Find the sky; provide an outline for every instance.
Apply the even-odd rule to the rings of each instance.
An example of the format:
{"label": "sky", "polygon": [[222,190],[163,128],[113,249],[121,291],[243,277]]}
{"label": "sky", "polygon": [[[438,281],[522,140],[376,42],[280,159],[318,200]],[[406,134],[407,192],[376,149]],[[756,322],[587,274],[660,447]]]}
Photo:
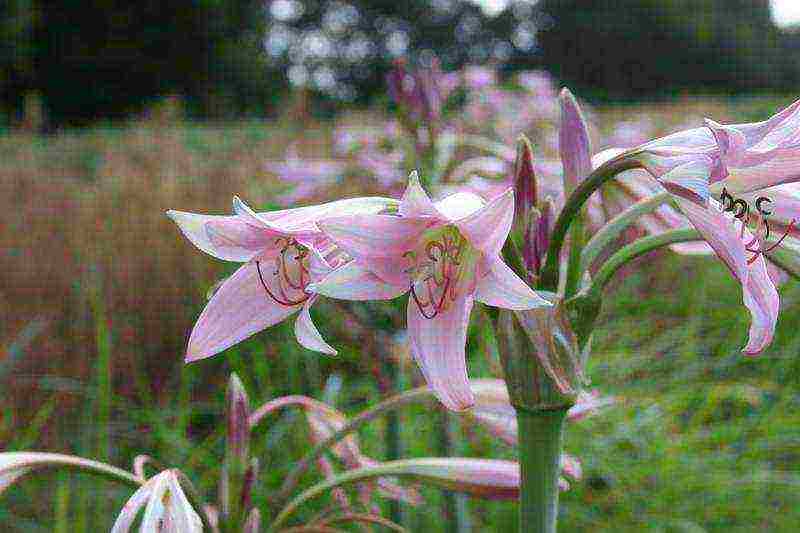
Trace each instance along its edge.
{"label": "sky", "polygon": [[[771,4],[773,17],[777,25],[782,27],[800,23],[800,0],[771,0]],[[508,4],[510,0],[470,0],[482,7],[487,14],[492,15],[500,13]]]}
{"label": "sky", "polygon": [[[800,23],[800,0],[771,0],[772,11],[774,20],[778,26],[786,26]],[[498,1],[496,0],[487,0],[490,1]]]}

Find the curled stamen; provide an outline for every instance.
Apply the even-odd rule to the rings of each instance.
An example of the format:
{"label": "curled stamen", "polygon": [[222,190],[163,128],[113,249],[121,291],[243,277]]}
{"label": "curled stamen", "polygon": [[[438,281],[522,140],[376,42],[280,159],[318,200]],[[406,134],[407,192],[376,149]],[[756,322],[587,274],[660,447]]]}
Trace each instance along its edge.
{"label": "curled stamen", "polygon": [[434,306],[434,310],[432,314],[428,315],[425,310],[428,306],[421,303],[414,287],[413,282],[410,286],[410,290],[412,297],[416,303],[417,306],[421,314],[427,319],[432,319],[436,317],[438,313],[438,308],[437,310]]}
{"label": "curled stamen", "polygon": [[257,268],[259,279],[264,289],[268,296],[278,303],[285,306],[293,306],[302,304],[309,299],[310,295],[306,294],[300,300],[292,300],[286,296],[285,291],[280,281],[282,276],[278,275],[279,285],[283,298],[277,297],[268,287],[263,277],[260,267],[260,261],[255,262]]}

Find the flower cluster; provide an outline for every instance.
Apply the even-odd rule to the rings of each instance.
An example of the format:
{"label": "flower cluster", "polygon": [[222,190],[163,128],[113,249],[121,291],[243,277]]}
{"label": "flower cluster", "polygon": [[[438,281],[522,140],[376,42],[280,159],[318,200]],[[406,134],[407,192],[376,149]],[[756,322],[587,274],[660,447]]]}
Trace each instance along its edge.
{"label": "flower cluster", "polygon": [[206,306],[191,335],[187,355],[189,361],[208,357],[300,311],[294,327],[298,342],[311,350],[336,354],[311,321],[309,308],[320,295],[347,300],[385,300],[409,293],[408,326],[412,354],[433,390],[445,405],[456,411],[470,407],[474,401],[468,383],[465,358],[466,330],[474,300],[497,307],[520,310],[550,305],[521,280],[499,256],[513,222],[514,196],[511,189],[488,202],[473,193],[461,192],[434,203],[421,187],[416,173],[412,173],[406,190],[400,202],[385,198],[361,198],[290,210],[256,214],[237,198],[234,202],[235,215],[225,217],[169,212],[171,216],[195,246],[217,258],[245,263],[230,278],[224,281]]}

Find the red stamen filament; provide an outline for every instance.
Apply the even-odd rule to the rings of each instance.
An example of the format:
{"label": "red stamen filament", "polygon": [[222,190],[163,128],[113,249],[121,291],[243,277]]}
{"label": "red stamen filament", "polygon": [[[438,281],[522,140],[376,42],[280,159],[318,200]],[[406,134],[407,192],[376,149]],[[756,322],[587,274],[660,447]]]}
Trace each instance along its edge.
{"label": "red stamen filament", "polygon": [[[458,282],[462,274],[460,258],[463,248],[463,240],[445,235],[441,241],[431,241],[425,246],[426,263],[420,264],[416,259],[416,254],[412,251],[407,252],[403,255],[415,263],[408,271],[413,275],[419,273],[422,267],[431,268],[427,276],[410,283],[410,293],[422,316],[428,319],[433,319],[447,307],[447,300],[456,301]],[[427,290],[427,299],[422,298],[414,285],[418,283],[424,283]],[[440,297],[436,297],[436,288],[441,290]]]}
{"label": "red stamen filament", "polygon": [[[257,268],[259,279],[267,295],[277,303],[289,307],[302,304],[310,298],[309,294],[305,293],[305,288],[310,280],[310,274],[303,262],[309,252],[301,247],[292,239],[280,238],[276,240],[276,244],[285,243],[276,261],[276,270],[273,271],[273,275],[277,278],[279,295],[277,295],[269,288],[264,279],[260,266],[260,261],[255,262]],[[299,281],[295,282],[289,274],[289,268],[286,255],[288,249],[293,247],[297,250],[297,254],[294,258],[297,262],[299,269]],[[287,287],[304,293],[300,299],[292,299],[287,293]]]}

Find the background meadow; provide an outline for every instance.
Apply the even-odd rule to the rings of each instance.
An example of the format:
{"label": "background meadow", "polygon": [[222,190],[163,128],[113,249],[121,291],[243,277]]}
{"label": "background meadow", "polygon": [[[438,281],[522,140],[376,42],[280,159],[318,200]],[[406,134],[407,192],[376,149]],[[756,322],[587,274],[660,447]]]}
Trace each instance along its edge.
{"label": "background meadow", "polygon": [[[304,393],[352,415],[392,394],[394,371],[401,390],[424,383],[403,342],[405,298],[386,304],[351,305],[323,302],[311,311],[322,333],[340,352],[335,359],[308,351],[296,344],[290,322],[273,327],[215,357],[185,367],[183,358],[188,335],[216,281],[232,272],[231,266],[199,253],[164,214],[169,209],[227,215],[234,194],[263,210],[282,206],[295,187],[270,170],[292,149],[310,161],[336,157],[337,131],[344,127],[382,126],[390,112],[382,77],[394,57],[432,48],[453,68],[469,63],[490,63],[506,69],[545,68],[584,99],[598,150],[644,130],[650,138],[702,123],[704,115],[724,123],[762,120],[800,96],[799,33],[774,26],[767,2],[625,2],[593,9],[578,2],[504,2],[497,14],[476,2],[411,2],[406,10],[381,2],[318,2],[338,13],[352,5],[360,11],[352,24],[304,1],[204,3],[188,22],[175,16],[83,8],[91,17],[76,19],[68,9],[44,10],[38,2],[14,2],[0,10],[0,80],[4,89],[0,125],[0,450],[48,450],[90,457],[127,468],[140,452],[182,468],[204,494],[214,495],[223,447],[224,390],[231,370],[240,374],[254,407],[281,395]],[[588,372],[594,389],[619,400],[611,408],[567,427],[566,451],[582,460],[583,478],[561,495],[561,531],[796,531],[800,513],[800,284],[792,279],[780,286],[781,314],[774,343],[758,359],[741,356],[750,322],[737,284],[721,264],[709,258],[678,256],[666,251],[640,258],[607,292]],[[131,491],[78,474],[43,472],[29,477],[0,497],[0,531],[107,531]],[[432,403],[405,408],[399,415],[401,458],[442,454],[513,459],[516,452],[465,419]],[[516,524],[516,504],[455,497],[442,490],[420,487],[425,503],[399,509],[410,532],[512,531]],[[304,414],[286,410],[257,428],[254,443],[262,465],[255,500],[266,517],[275,515],[267,500],[310,444]],[[476,313],[469,329],[468,362],[472,378],[500,376],[500,364],[483,315]],[[297,199],[298,205],[379,192],[373,180],[350,170]],[[359,433],[363,452],[379,460],[387,456],[386,421],[381,418]],[[293,51],[321,28],[335,54],[300,57]],[[335,55],[359,35],[381,49],[364,57]],[[158,36],[177,34],[165,59],[144,31],[150,24]],[[528,131],[542,159],[558,155],[537,131]],[[308,518],[331,503],[325,497],[302,509]],[[488,53],[464,44],[459,32],[468,32]],[[302,477],[305,487],[321,478],[314,468]],[[108,44],[122,42],[138,54],[127,55]],[[397,55],[390,45],[403,39],[407,40]]]}

